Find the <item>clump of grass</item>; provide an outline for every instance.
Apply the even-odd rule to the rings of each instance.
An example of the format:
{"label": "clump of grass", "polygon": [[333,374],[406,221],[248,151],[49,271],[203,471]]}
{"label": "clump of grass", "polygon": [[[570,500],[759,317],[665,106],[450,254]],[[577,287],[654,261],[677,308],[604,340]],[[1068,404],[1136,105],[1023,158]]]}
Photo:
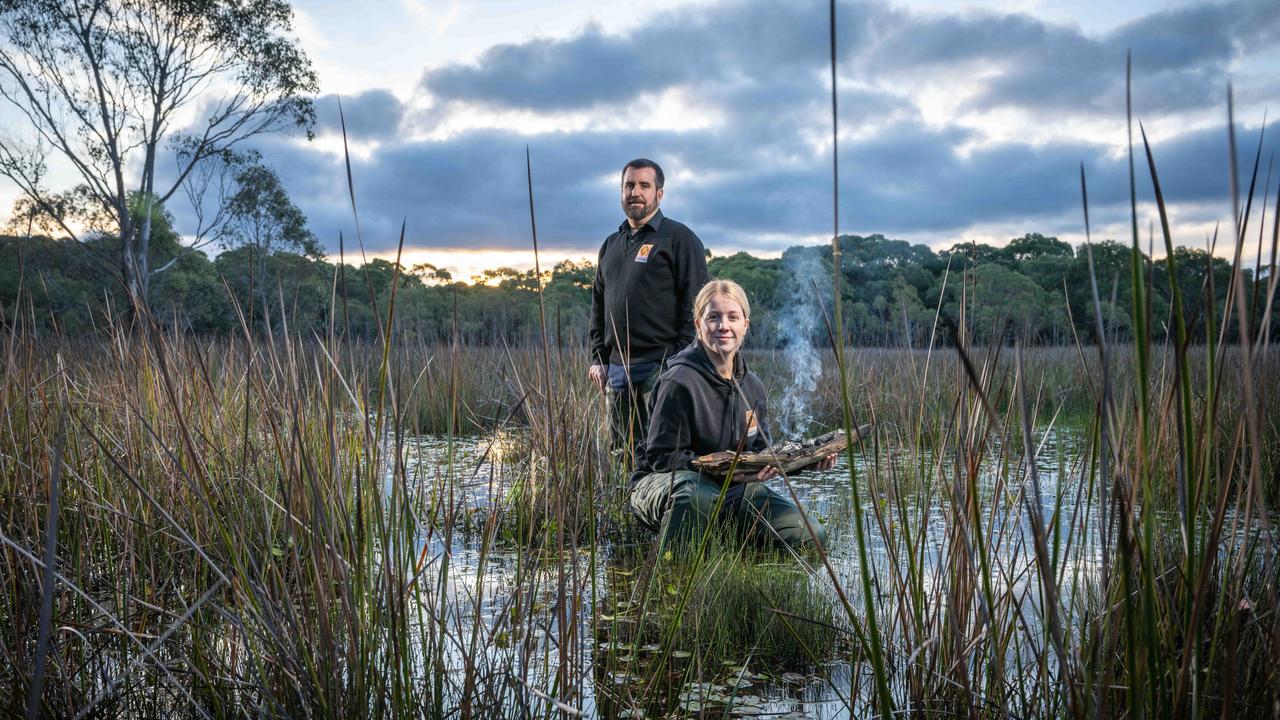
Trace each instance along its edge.
{"label": "clump of grass", "polygon": [[[642,706],[665,713],[677,708],[678,691],[690,683],[721,684],[747,666],[773,673],[814,671],[824,663],[847,652],[852,646],[851,632],[824,577],[810,569],[805,558],[758,547],[732,532],[721,529],[711,532],[703,564],[671,553],[657,559],[641,557],[608,566],[607,586],[596,611],[598,650],[595,660],[601,677],[614,679],[596,690],[621,707]],[[732,704],[726,697],[719,705]]]}

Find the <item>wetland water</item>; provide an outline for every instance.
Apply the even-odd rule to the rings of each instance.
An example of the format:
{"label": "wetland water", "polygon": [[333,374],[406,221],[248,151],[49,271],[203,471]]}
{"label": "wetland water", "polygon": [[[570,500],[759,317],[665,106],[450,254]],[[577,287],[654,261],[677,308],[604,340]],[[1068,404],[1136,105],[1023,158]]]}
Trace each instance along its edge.
{"label": "wetland water", "polygon": [[[433,647],[422,647],[459,689],[496,682],[536,716],[580,712],[587,717],[639,717],[700,715],[836,718],[849,716],[850,698],[865,698],[871,689],[850,635],[834,632],[835,642],[807,650],[811,660],[778,659],[779,655],[747,652],[726,658],[673,642],[665,675],[648,670],[663,649],[660,643],[626,629],[643,619],[636,596],[653,565],[652,535],[635,529],[590,548],[528,550],[485,523],[510,496],[515,478],[529,476],[529,465],[503,445],[519,445],[517,438],[476,438],[449,441],[419,437],[408,449],[409,482],[452,504],[456,525],[468,528],[447,538],[423,532],[419,540],[420,572],[419,599],[427,606],[446,609],[424,618],[424,637],[448,638]],[[886,616],[890,653],[904,659],[912,655],[894,610],[894,594],[908,591],[900,580],[909,564],[917,567],[912,590],[930,598],[934,613],[945,614],[956,562],[975,562],[974,552],[952,552],[958,538],[970,543],[953,507],[958,487],[952,453],[917,454],[881,447],[878,464],[869,450],[854,459],[867,516],[864,524],[874,597]],[[1057,429],[1037,438],[1038,505],[1051,527],[1048,538],[1063,606],[1069,616],[1097,572],[1094,519],[1083,473],[1081,432]],[[1028,472],[998,463],[985,463],[975,484],[993,593],[1014,606],[1028,635],[1041,635],[1040,586],[1024,495],[1032,492]],[[830,573],[815,556],[746,555],[748,563],[770,564],[841,618],[843,614],[835,588],[837,582],[854,608],[862,608],[860,565],[852,525],[847,458],[842,456],[834,470],[796,475],[790,485],[807,510],[827,523]],[[1043,652],[1043,646],[1014,644],[1014,654]],[[743,626],[744,644],[761,628]],[[558,707],[545,688],[558,688]],[[786,494],[780,479],[770,483]]]}

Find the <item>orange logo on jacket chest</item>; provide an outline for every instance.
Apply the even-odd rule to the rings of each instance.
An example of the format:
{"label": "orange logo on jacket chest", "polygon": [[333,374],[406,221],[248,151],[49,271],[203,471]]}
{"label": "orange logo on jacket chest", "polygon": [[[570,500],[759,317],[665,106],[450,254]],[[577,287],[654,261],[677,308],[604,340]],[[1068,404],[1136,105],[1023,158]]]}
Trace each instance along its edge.
{"label": "orange logo on jacket chest", "polygon": [[639,247],[634,262],[647,263],[651,252],[653,248],[653,244],[644,244]]}

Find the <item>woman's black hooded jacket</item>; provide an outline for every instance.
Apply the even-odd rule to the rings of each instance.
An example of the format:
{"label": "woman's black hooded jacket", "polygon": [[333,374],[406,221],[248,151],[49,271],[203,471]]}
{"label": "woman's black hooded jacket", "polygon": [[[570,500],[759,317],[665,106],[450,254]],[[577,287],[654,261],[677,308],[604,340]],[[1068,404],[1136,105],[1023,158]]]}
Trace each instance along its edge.
{"label": "woman's black hooded jacket", "polygon": [[669,359],[667,370],[660,376],[647,435],[637,452],[638,462],[636,478],[645,473],[692,469],[691,461],[701,455],[722,451],[758,452],[767,448],[767,395],[760,379],[748,369],[741,353],[735,355],[732,380],[720,376],[700,342],[695,342]]}

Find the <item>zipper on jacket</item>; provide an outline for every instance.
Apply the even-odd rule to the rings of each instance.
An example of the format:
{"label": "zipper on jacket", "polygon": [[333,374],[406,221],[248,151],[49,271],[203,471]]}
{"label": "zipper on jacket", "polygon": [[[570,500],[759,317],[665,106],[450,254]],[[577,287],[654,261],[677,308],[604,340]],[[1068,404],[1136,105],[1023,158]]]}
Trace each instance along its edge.
{"label": "zipper on jacket", "polygon": [[728,380],[730,385],[730,392],[733,400],[732,409],[731,427],[733,431],[732,441],[735,447],[740,446],[745,448],[747,441],[747,433],[750,427],[743,427],[739,430],[739,425],[742,421],[743,414],[741,406],[741,399],[743,394],[738,385],[736,378],[731,376]]}

